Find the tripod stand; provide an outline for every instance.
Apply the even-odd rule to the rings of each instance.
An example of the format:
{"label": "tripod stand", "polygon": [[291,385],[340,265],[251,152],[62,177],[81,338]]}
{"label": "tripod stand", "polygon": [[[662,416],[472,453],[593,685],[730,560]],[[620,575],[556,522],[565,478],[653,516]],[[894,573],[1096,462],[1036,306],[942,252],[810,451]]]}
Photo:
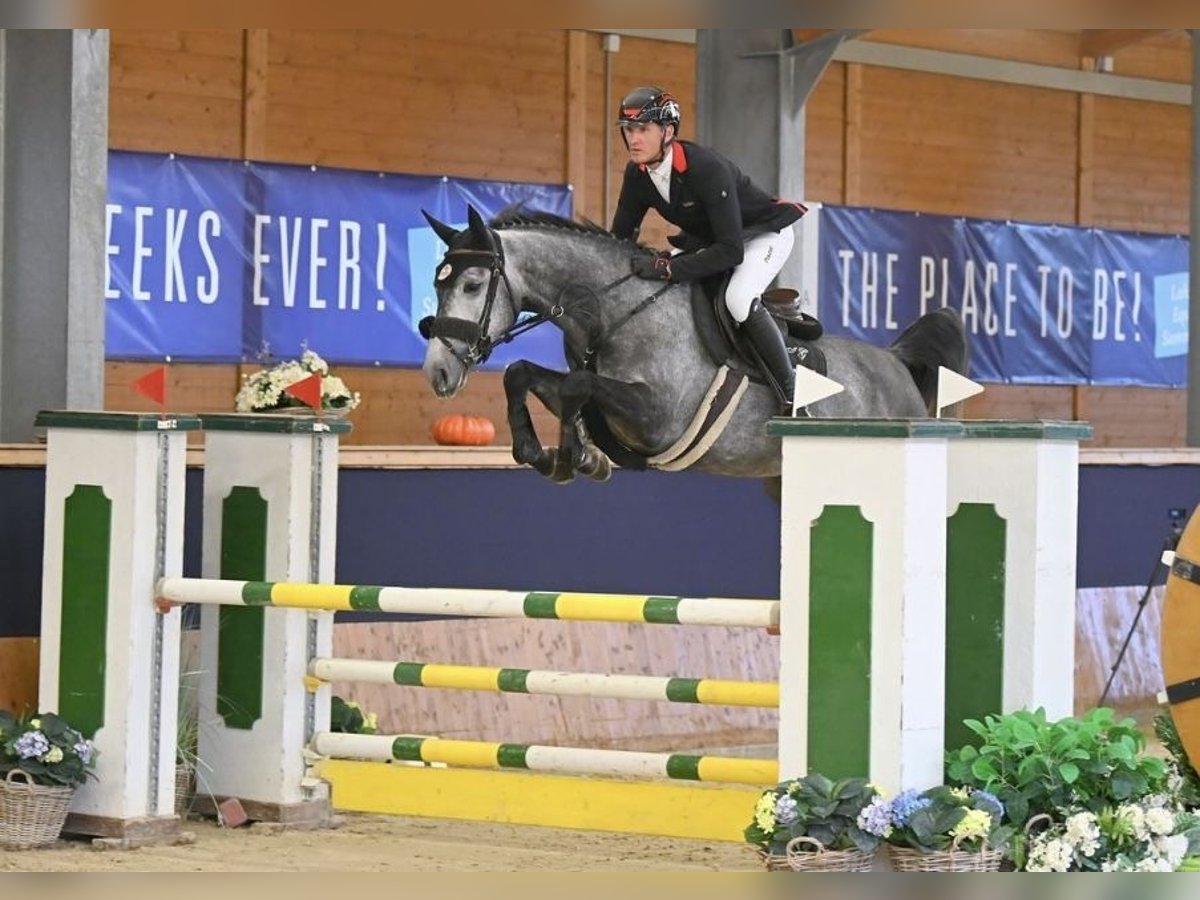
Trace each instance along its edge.
{"label": "tripod stand", "polygon": [[1097,705],[1103,706],[1108,696],[1117,673],[1126,653],[1139,621],[1151,595],[1160,569],[1169,569],[1161,558],[1166,551],[1174,552],[1182,534],[1186,510],[1173,508],[1169,512],[1171,523],[1171,532],[1164,540],[1160,551],[1155,560],[1155,564],[1140,600],[1134,617],[1128,630]]}

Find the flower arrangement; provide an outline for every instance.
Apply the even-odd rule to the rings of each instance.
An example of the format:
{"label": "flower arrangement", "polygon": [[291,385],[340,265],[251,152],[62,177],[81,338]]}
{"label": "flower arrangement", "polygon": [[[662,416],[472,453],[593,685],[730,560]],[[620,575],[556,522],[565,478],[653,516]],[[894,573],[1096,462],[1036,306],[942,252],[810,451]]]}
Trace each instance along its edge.
{"label": "flower arrangement", "polygon": [[941,786],[921,791],[907,790],[888,800],[880,798],[865,810],[861,819],[862,827],[892,846],[910,849],[926,854],[949,850],[972,852],[1004,849],[1011,839],[1014,829],[1003,823],[1005,810],[998,798],[986,791]]}
{"label": "flower arrangement", "polygon": [[[1170,872],[1182,869],[1185,858],[1200,851],[1200,817],[1171,807],[1160,797],[1105,808],[1098,812],[1078,807],[1068,809],[1057,822],[1043,816],[1052,824],[1030,837],[1025,870],[1032,872],[1102,871],[1107,872]],[[1029,823],[1031,827],[1038,823],[1036,818]]]}
{"label": "flower arrangement", "polygon": [[332,374],[326,361],[314,351],[304,346],[300,359],[280,362],[243,378],[243,383],[235,398],[235,407],[238,412],[262,412],[306,405],[302,401],[285,392],[286,388],[315,374],[321,376],[321,407],[326,410],[351,411],[361,403],[361,394],[350,391],[341,378]]}
{"label": "flower arrangement", "polygon": [[864,779],[855,778],[833,781],[817,773],[810,773],[802,778],[786,781],[762,793],[756,803],[752,821],[744,830],[745,841],[754,845],[765,855],[781,856],[786,853],[789,842],[800,837],[815,839],[827,851],[855,850],[865,853],[874,853],[880,841],[879,835],[870,830],[863,818],[864,813],[880,796],[879,791]]}
{"label": "flower arrangement", "polygon": [[356,734],[376,734],[378,726],[376,713],[365,713],[356,701],[347,701],[338,696],[334,695],[331,701],[331,731],[336,732]]}
{"label": "flower arrangement", "polygon": [[1112,709],[1098,707],[1081,718],[1069,717],[1049,723],[1043,710],[1023,711],[963,723],[978,736],[978,742],[947,753],[948,781],[972,789],[982,789],[995,795],[1007,810],[1011,822],[1022,823],[1042,814],[1057,816],[1059,810],[1078,806],[1093,812],[1167,790],[1167,765],[1163,759],[1143,754],[1146,740],[1133,718],[1117,720]]}
{"label": "flower arrangement", "polygon": [[13,770],[21,770],[31,778],[34,784],[46,786],[76,787],[84,782],[94,769],[96,754],[95,746],[57,714],[41,713],[32,716],[18,717],[9,712],[0,711],[0,781],[4,781]]}

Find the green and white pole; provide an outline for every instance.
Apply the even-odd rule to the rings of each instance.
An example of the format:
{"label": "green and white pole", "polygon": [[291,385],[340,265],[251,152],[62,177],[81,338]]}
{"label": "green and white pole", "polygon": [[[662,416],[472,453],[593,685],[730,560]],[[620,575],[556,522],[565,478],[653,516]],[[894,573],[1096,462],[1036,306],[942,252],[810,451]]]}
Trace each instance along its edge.
{"label": "green and white pole", "polygon": [[830,777],[867,777],[889,792],[938,784],[942,781],[944,672],[946,494],[948,441],[963,432],[961,423],[943,420],[856,420],[777,418],[768,423],[769,433],[782,438],[781,604],[779,764],[783,779],[818,771]]}
{"label": "green and white pole", "polygon": [[75,791],[65,831],[137,844],[169,840],[180,831],[174,811],[177,688],[179,675],[180,610],[158,611],[154,602],[156,581],[182,572],[186,433],[201,426],[194,417],[125,413],[42,411],[35,424],[48,430],[39,689],[39,709],[57,713],[97,746],[95,775]]}
{"label": "green and white pole", "polygon": [[947,504],[946,747],[959,747],[972,737],[962,720],[1021,709],[1044,707],[1048,717],[1059,718],[1073,714],[1078,476],[1078,443],[1092,436],[1090,424],[1077,422],[964,421],[965,435],[950,442]]}
{"label": "green and white pole", "polygon": [[[198,794],[222,799],[236,796],[251,819],[289,823],[321,821],[329,815],[328,785],[306,776],[306,749],[314,734],[329,730],[330,686],[311,684],[306,677],[310,658],[332,655],[332,612],[318,610],[245,608],[204,606],[201,611],[201,661]],[[302,416],[202,415],[205,435],[203,574],[208,578],[332,583],[335,562],[338,436],[351,430],[344,420]]]}

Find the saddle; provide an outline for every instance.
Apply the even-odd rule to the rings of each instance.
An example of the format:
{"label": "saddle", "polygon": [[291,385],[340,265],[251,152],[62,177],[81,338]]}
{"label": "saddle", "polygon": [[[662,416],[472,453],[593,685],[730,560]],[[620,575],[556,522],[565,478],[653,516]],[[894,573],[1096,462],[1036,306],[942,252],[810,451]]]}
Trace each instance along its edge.
{"label": "saddle", "polygon": [[[648,457],[623,445],[612,432],[596,405],[589,401],[581,411],[581,417],[594,443],[618,466],[633,469],[655,468],[676,471],[686,468],[703,456],[721,434],[736,410],[749,382],[772,384],[770,375],[762,370],[759,359],[725,307],[725,293],[732,273],[725,273],[693,284],[691,299],[695,327],[702,344],[718,369],[717,373],[691,423],[674,445],[655,455]],[[800,311],[796,292],[784,289],[764,294],[764,305],[780,328],[793,363],[826,375],[825,353],[816,344],[824,330],[818,320]]]}
{"label": "saddle", "polygon": [[[759,361],[748,340],[735,323],[725,304],[725,293],[732,273],[724,273],[693,284],[691,299],[696,330],[703,345],[714,363],[745,371],[755,383],[770,383],[769,374],[762,371]],[[763,304],[783,334],[788,353],[795,366],[802,366],[823,375],[827,374],[825,357],[817,342],[823,333],[823,327],[818,320],[800,310],[797,291],[789,289],[777,289],[763,294]]]}

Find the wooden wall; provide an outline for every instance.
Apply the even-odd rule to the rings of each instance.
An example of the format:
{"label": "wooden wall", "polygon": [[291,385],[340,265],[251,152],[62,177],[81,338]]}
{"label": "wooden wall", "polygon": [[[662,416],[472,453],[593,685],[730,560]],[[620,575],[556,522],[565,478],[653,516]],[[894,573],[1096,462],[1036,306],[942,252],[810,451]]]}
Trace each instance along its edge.
{"label": "wooden wall", "polygon": [[[611,57],[613,97],[604,105],[605,55],[599,33],[560,31],[113,31],[109,138],[113,147],[380,170],[575,184],[577,213],[597,221],[605,219],[604,175],[610,173],[610,204],[615,202],[625,158],[610,108],[629,87],[644,83],[668,84],[682,100],[685,138],[694,132],[694,47],[622,36],[620,51]],[[809,100],[807,182],[809,199],[983,217],[1005,217],[1157,232],[1187,232],[1190,132],[1188,108],[835,62]],[[1167,390],[994,386],[967,407],[969,415],[1086,417],[1097,424],[1097,446],[1180,446],[1184,439],[1183,392]],[[341,373],[364,397],[352,443],[425,443],[432,418],[447,412],[481,412],[498,423],[498,442],[507,441],[499,374],[480,372],[454,401],[436,401],[415,370],[348,368]],[[916,31],[878,30],[869,39],[1072,68],[1080,66],[1077,36],[1068,32],[971,30]],[[1190,80],[1190,48],[1185,34],[1171,31],[1114,53],[1117,73],[1177,81]],[[200,411],[230,408],[240,372],[234,366],[178,366],[173,377],[172,407]],[[109,408],[141,408],[128,385],[146,366],[109,362],[106,401]],[[648,220],[645,238],[663,246],[666,226]],[[549,417],[537,417],[538,429],[549,436]]]}
{"label": "wooden wall", "polygon": [[[993,218],[999,217],[1161,233],[1187,233],[1190,150],[1190,111],[1187,107],[1057,91],[834,62],[808,101],[807,183],[810,200]],[[1088,419],[1097,427],[1093,446],[1182,446],[1185,442],[1185,391],[1168,389],[989,385],[986,394],[967,402],[965,414],[972,417]],[[1068,32],[967,30],[921,31],[878,30],[867,35],[870,40],[1071,68],[1080,67],[1077,36]],[[1190,41],[1183,32],[1168,32],[1114,53],[1115,73],[1182,82],[1191,80]]]}

